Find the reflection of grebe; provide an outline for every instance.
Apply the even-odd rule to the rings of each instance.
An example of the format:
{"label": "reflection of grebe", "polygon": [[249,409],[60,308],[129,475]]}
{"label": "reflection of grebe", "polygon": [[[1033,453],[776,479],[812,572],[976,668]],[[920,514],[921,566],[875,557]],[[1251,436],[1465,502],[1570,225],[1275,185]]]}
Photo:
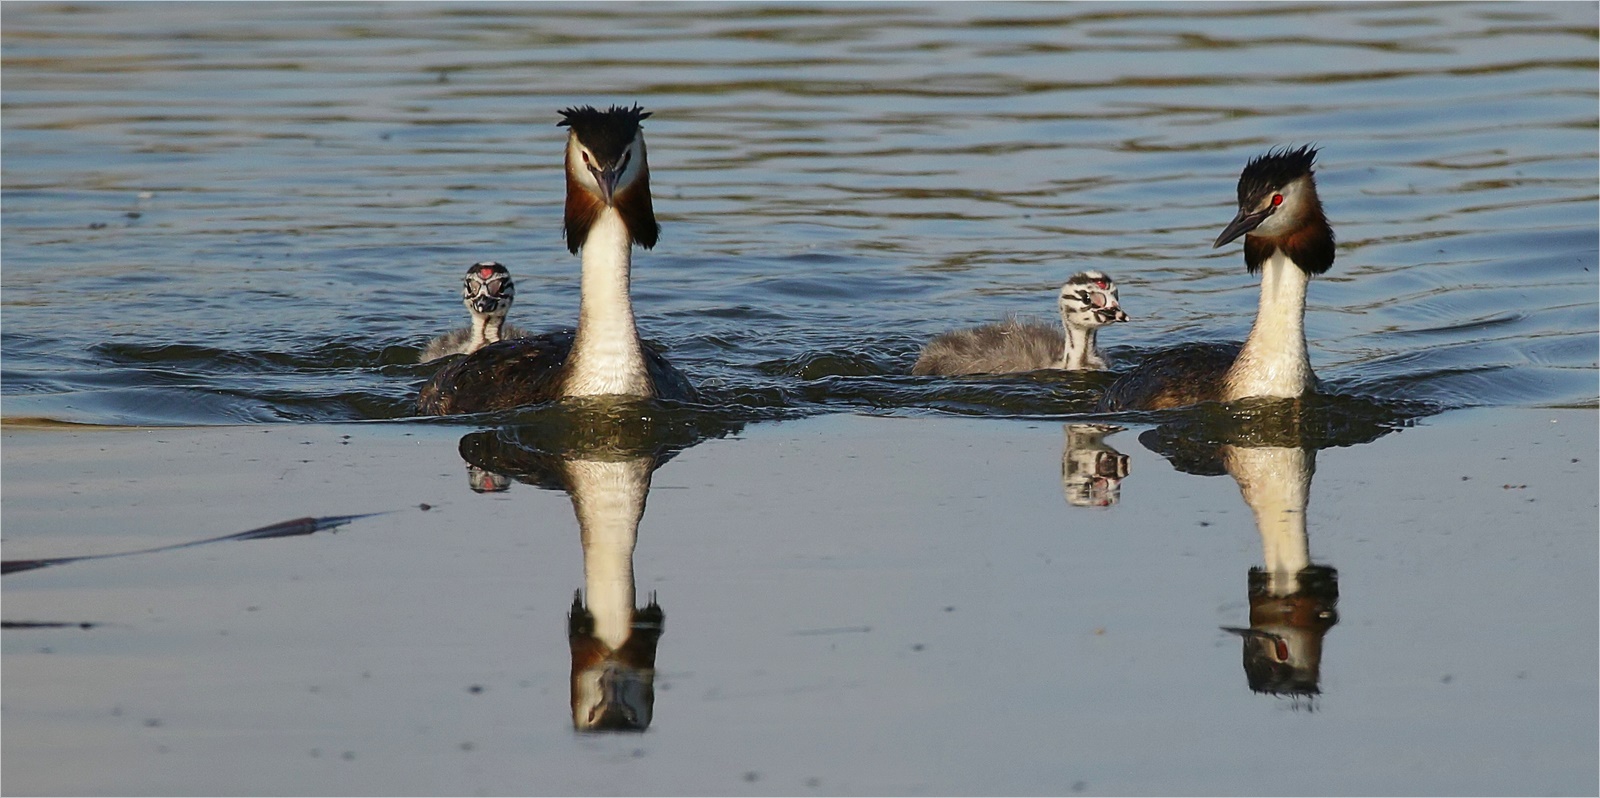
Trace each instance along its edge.
{"label": "reflection of grebe", "polygon": [[1237,481],[1243,498],[1252,510],[1261,539],[1264,567],[1249,570],[1250,628],[1224,628],[1244,638],[1244,668],[1252,691],[1297,697],[1318,695],[1323,638],[1337,622],[1337,573],[1333,568],[1311,564],[1306,526],[1310,484],[1315,468],[1315,450],[1297,447],[1251,447],[1224,445],[1219,450],[1225,470]]}
{"label": "reflection of grebe", "polygon": [[507,323],[506,318],[514,300],[514,284],[508,271],[502,264],[491,261],[482,261],[468,268],[463,279],[462,300],[472,318],[471,327],[458,329],[435,338],[426,346],[418,361],[423,364],[449,355],[470,354],[488,344],[505,339],[527,336],[525,332]]}
{"label": "reflection of grebe", "polygon": [[708,438],[735,434],[745,422],[708,415],[691,408],[633,408],[630,403],[606,400],[563,402],[531,412],[537,422],[468,433],[459,440],[458,452],[473,471],[494,476],[502,485],[507,477],[545,489],[565,491],[570,498],[582,537],[584,586],[573,602],[567,622],[571,662],[571,720],[578,731],[643,731],[653,721],[656,648],[663,631],[664,614],[652,593],[645,607],[637,607],[633,555],[654,471],[680,451]]}
{"label": "reflection of grebe", "polygon": [[1101,441],[1104,436],[1122,430],[1119,426],[1103,424],[1067,424],[1065,428],[1065,438],[1062,461],[1062,479],[1064,495],[1070,505],[1082,507],[1109,507],[1119,502],[1121,481],[1129,475],[1129,457]]}
{"label": "reflection of grebe", "polygon": [[1101,400],[1101,410],[1147,410],[1177,407],[1208,401],[1229,402],[1250,397],[1295,398],[1315,390],[1317,380],[1310,366],[1304,332],[1304,313],[1309,276],[1328,271],[1335,256],[1334,236],[1317,195],[1312,167],[1317,151],[1308,146],[1295,150],[1273,150],[1248,162],[1238,181],[1239,212],[1217,238],[1214,248],[1245,235],[1245,261],[1249,273],[1262,273],[1258,314],[1245,344],[1187,344],[1148,356],[1137,368],[1116,380]]}
{"label": "reflection of grebe", "polygon": [[512,340],[486,346],[463,359],[446,365],[423,387],[418,400],[419,413],[437,415],[506,409],[565,397],[615,395],[651,398],[692,399],[696,392],[685,377],[638,337],[630,296],[631,245],[652,248],[660,230],[653,212],[645,145],[640,122],[651,115],[638,108],[613,107],[605,112],[587,106],[562,110],[563,125],[569,128],[566,156],[565,234],[570,252],[582,254],[580,314],[577,330]]}
{"label": "reflection of grebe", "polygon": [[999,323],[940,334],[927,344],[912,369],[912,375],[941,375],[945,376],[1026,372],[1044,369],[1097,370],[1106,368],[1106,361],[1096,345],[1097,329],[1128,318],[1119,305],[1117,285],[1110,277],[1097,271],[1087,271],[1072,276],[1060,289],[1058,303],[1062,324],[1059,328],[1036,322],[1012,319]]}
{"label": "reflection of grebe", "polygon": [[656,646],[663,629],[663,613],[653,598],[644,609],[637,608],[633,564],[638,525],[644,511],[655,461],[651,456],[623,460],[569,460],[564,463],[565,479],[581,531],[584,556],[585,602],[576,595],[569,617],[569,641],[572,662],[571,683],[572,718],[575,728],[584,731],[642,731],[650,725],[653,713]]}

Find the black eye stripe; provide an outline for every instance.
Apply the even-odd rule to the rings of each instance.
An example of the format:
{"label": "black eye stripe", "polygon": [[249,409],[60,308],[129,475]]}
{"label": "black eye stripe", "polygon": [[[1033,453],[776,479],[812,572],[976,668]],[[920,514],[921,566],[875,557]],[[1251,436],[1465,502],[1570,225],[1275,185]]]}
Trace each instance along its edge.
{"label": "black eye stripe", "polygon": [[512,289],[515,283],[506,275],[500,275],[487,279],[479,278],[474,274],[463,279],[463,286],[469,288],[476,287],[486,287],[495,291]]}

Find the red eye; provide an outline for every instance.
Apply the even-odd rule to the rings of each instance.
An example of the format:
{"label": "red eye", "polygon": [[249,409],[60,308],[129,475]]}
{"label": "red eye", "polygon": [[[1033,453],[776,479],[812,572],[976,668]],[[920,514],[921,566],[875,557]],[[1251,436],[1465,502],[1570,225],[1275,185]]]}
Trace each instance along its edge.
{"label": "red eye", "polygon": [[1274,194],[1272,198],[1271,202],[1274,207],[1281,205],[1283,201],[1283,196],[1280,194]]}
{"label": "red eye", "polygon": [[590,159],[587,152],[581,152],[581,154],[583,161],[586,165],[590,163]]}

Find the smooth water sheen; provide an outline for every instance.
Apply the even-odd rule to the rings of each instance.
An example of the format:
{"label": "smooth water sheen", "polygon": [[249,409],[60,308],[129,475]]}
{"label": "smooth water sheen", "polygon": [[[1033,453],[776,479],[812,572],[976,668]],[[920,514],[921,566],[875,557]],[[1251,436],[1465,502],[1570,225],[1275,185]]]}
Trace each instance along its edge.
{"label": "smooth water sheen", "polygon": [[1051,316],[1055,286],[1083,267],[1112,272],[1134,322],[1106,330],[1101,341],[1124,365],[1149,348],[1200,338],[1243,338],[1257,292],[1237,245],[1209,247],[1233,212],[1235,178],[1246,159],[1278,144],[1319,143],[1318,182],[1339,239],[1338,262],[1311,286],[1307,325],[1314,365],[1335,392],[1438,409],[1478,405],[1594,406],[1597,362],[1596,9],[1594,3],[1418,4],[458,5],[410,4],[6,4],[3,13],[3,386],[5,415],[108,424],[193,424],[405,418],[427,369],[412,362],[427,338],[464,324],[457,279],[470,262],[500,259],[520,282],[513,321],[538,330],[572,325],[577,313],[578,261],[563,248],[560,108],[576,104],[643,103],[662,242],[636,258],[633,287],[642,330],[724,406],[745,419],[845,409],[1056,417],[1089,411],[1102,379],[1058,375],[956,381],[905,377],[921,343],[939,331],[1019,313]]}

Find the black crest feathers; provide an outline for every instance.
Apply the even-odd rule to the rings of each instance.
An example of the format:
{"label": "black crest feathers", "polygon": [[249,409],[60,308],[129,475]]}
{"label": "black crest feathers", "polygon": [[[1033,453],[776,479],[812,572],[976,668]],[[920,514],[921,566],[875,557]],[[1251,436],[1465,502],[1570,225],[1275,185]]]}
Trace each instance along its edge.
{"label": "black crest feathers", "polygon": [[[641,122],[652,115],[636,104],[631,107],[613,106],[603,112],[591,106],[580,106],[564,109],[558,126],[565,126],[597,162],[587,168],[604,170],[626,168],[622,158],[636,142],[640,158],[636,174],[626,186],[619,188],[611,203],[622,218],[634,243],[648,249],[656,245],[660,230],[654,215],[650,189],[650,175],[641,134]],[[569,251],[576,254],[585,243],[595,221],[605,209],[605,202],[597,195],[585,189],[572,170],[581,166],[568,164],[564,223],[564,235]]]}
{"label": "black crest feathers", "polygon": [[1237,190],[1241,209],[1254,207],[1262,203],[1266,197],[1294,181],[1304,179],[1308,188],[1303,221],[1292,231],[1272,239],[1253,232],[1246,235],[1244,249],[1247,271],[1253,274],[1277,251],[1282,251],[1302,270],[1313,275],[1325,273],[1331,268],[1336,255],[1335,235],[1316,196],[1313,166],[1319,150],[1312,144],[1297,149],[1285,148],[1272,150],[1249,161],[1241,174]]}
{"label": "black crest feathers", "polygon": [[1250,160],[1242,171],[1238,184],[1238,199],[1240,206],[1253,205],[1263,196],[1273,192],[1296,179],[1311,174],[1318,148],[1309,144],[1296,149],[1284,148],[1267,152]]}
{"label": "black crest feathers", "polygon": [[578,138],[600,161],[602,166],[609,166],[618,159],[638,134],[641,122],[652,115],[636,104],[631,107],[613,106],[603,112],[591,106],[578,106],[561,110],[562,120],[556,125],[570,128]]}

